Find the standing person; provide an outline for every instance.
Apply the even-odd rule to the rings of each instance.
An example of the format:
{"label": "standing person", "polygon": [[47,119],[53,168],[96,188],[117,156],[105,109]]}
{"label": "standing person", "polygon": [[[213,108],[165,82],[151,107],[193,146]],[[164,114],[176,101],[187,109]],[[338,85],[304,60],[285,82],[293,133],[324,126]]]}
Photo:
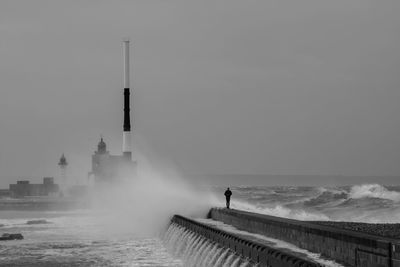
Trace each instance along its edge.
{"label": "standing person", "polygon": [[226,206],[229,210],[230,208],[230,200],[232,193],[229,188],[230,187],[228,187],[224,194],[226,198]]}

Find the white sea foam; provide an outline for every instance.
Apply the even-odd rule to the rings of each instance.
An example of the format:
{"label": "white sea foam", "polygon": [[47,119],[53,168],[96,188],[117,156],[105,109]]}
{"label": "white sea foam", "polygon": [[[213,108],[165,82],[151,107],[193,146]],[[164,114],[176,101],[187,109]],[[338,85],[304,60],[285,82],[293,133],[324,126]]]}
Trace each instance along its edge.
{"label": "white sea foam", "polygon": [[[280,205],[276,205],[273,207],[268,207],[258,206],[238,200],[231,201],[231,208],[241,210],[252,212],[269,215],[287,218],[301,220],[327,220],[331,219],[328,216],[321,213],[307,211],[302,209],[293,209]],[[219,206],[223,206],[221,203]]]}
{"label": "white sea foam", "polygon": [[194,267],[207,267],[211,266],[220,267],[226,267],[237,266],[245,263],[251,266],[247,261],[228,248],[223,248],[218,244],[211,241],[198,234],[178,225],[179,224],[172,223],[167,230],[167,232],[164,236],[163,242],[171,254],[181,259],[183,266]]}
{"label": "white sea foam", "polygon": [[378,184],[364,184],[362,185],[355,185],[351,188],[349,196],[354,199],[369,198],[377,198],[391,200],[396,202],[400,202],[400,192],[392,191],[389,190],[383,186]]}
{"label": "white sea foam", "polygon": [[[252,212],[293,219],[309,221],[324,221],[328,220],[339,221],[378,223],[396,223],[400,222],[400,187],[391,187],[390,189],[382,185],[376,184],[362,184],[360,185],[338,187],[293,187],[289,188],[281,187],[272,187],[267,191],[264,186],[256,187],[236,187],[232,188],[233,194],[231,201],[231,208]],[[215,207],[225,207],[223,191],[217,194],[219,201],[213,201]],[[279,193],[270,193],[274,191]]]}

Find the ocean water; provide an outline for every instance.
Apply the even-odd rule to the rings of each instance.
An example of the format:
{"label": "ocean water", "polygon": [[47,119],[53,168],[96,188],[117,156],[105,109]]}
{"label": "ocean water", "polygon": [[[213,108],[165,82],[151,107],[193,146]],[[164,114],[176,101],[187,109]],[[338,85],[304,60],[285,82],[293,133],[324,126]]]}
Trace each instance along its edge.
{"label": "ocean water", "polygon": [[[400,223],[400,186],[385,186],[377,184],[361,184],[359,185],[336,187],[264,187],[244,186],[233,188],[234,193],[232,203],[232,208],[300,220],[321,220],[344,221],[375,223]],[[218,195],[223,191],[219,188],[214,188]]]}
{"label": "ocean water", "polygon": [[[24,240],[0,242],[0,266],[187,266],[187,262],[191,262],[190,253],[183,258],[176,250],[180,249],[187,252],[189,248],[171,246],[165,239],[168,224],[153,231],[145,231],[141,228],[143,224],[148,224],[145,217],[147,213],[141,213],[137,216],[119,217],[118,213],[111,213],[106,210],[33,211],[20,211],[0,210],[0,233],[23,233]],[[232,208],[303,220],[319,220],[358,221],[376,223],[400,223],[400,187],[387,187],[376,184],[365,184],[343,187],[261,187],[249,186],[233,187]],[[201,248],[207,253],[214,253],[214,266],[226,266],[226,260],[239,266],[245,263],[219,248],[203,243]],[[224,206],[223,194],[224,188],[214,187],[210,206]],[[46,223],[28,224],[31,220],[45,220]],[[156,218],[161,221],[168,221],[168,218]],[[193,255],[202,260],[204,255]],[[174,215],[164,213],[162,217]],[[117,222],[124,221],[123,227]],[[188,241],[192,237],[186,235]],[[132,205],[133,213],[136,206]],[[191,210],[189,205],[185,210]],[[136,221],[146,222],[141,224]],[[224,225],[218,227],[230,227]]]}
{"label": "ocean water", "polygon": [[[83,210],[75,211],[53,211],[49,212],[27,211],[0,211],[0,221],[3,225],[0,229],[0,233],[23,233],[24,240],[4,241],[0,243],[0,266],[182,266],[179,259],[174,259],[166,250],[158,236],[139,236],[136,231],[118,231],[118,229],[111,229],[105,214]],[[29,220],[46,220],[46,224],[26,224]]]}

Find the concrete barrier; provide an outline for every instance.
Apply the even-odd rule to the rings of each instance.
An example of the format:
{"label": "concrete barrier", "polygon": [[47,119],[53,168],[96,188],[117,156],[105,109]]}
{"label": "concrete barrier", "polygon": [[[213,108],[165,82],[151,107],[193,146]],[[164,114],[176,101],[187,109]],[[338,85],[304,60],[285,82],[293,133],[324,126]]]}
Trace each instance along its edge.
{"label": "concrete barrier", "polygon": [[260,234],[289,242],[301,248],[317,253],[348,266],[375,267],[400,267],[400,240],[380,237],[353,231],[339,229],[334,227],[318,225],[312,223],[265,215],[229,209],[219,209],[215,208],[210,210],[209,217],[215,220],[218,220],[249,232]]}
{"label": "concrete barrier", "polygon": [[260,267],[264,266],[273,267],[320,267],[321,265],[279,250],[254,241],[248,240],[242,237],[238,237],[233,234],[208,225],[189,219],[179,215],[175,215],[172,219],[171,222],[175,223],[207,238],[210,240],[234,251],[238,254],[254,263],[258,263]]}

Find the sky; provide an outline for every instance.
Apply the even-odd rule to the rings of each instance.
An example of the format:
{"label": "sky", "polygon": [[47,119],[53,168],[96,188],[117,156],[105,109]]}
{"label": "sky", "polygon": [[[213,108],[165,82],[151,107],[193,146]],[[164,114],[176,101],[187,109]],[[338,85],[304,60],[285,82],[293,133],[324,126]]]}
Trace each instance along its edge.
{"label": "sky", "polygon": [[169,164],[183,173],[232,174],[371,175],[400,175],[400,52],[400,5],[400,1],[348,0],[323,1],[319,0],[219,1],[119,1],[1,0],[0,9],[0,187],[5,187],[17,178],[38,179],[44,176],[58,176],[58,159],[64,152],[69,162],[68,175],[84,180],[91,167],[91,157],[102,134],[111,153],[120,155],[122,140],[123,68],[122,39],[129,36],[131,42],[131,80],[133,108],[132,112],[135,153]]}

